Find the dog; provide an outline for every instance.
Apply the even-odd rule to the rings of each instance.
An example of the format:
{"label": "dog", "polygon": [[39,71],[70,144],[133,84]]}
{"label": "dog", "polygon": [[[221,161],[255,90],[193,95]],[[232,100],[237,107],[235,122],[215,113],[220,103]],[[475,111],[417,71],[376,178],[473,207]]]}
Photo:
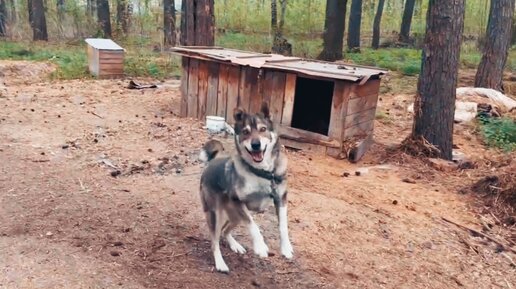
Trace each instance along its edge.
{"label": "dog", "polygon": [[237,152],[229,156],[221,156],[224,147],[218,140],[211,140],[205,144],[198,157],[207,163],[200,180],[200,195],[211,237],[211,246],[216,268],[218,272],[228,273],[229,269],[222,256],[220,248],[220,238],[224,237],[231,250],[240,254],[246,253],[246,249],[234,239],[230,232],[240,223],[244,223],[247,227],[252,238],[253,248],[255,254],[263,258],[268,256],[269,249],[265,242],[258,226],[253,219],[251,212],[262,212],[273,203],[276,210],[279,226],[281,254],[288,259],[293,258],[293,249],[289,236],[287,214],[287,158],[280,150],[278,135],[274,128],[268,105],[263,103],[260,112],[251,115],[241,108],[235,108],[234,112],[235,126],[235,134],[234,139]]}

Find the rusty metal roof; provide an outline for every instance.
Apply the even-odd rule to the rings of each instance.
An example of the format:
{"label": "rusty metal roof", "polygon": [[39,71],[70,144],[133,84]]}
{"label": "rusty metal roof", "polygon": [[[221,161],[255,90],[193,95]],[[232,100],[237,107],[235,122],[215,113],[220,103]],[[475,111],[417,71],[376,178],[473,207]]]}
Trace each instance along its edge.
{"label": "rusty metal roof", "polygon": [[237,65],[249,66],[257,68],[264,68],[295,72],[311,76],[323,77],[364,83],[372,76],[378,76],[386,74],[388,71],[377,68],[338,63],[309,60],[296,57],[288,57],[276,54],[267,54],[214,47],[186,46],[184,47],[176,47],[172,49],[173,52],[185,56],[199,59],[220,61],[221,62],[228,62]]}

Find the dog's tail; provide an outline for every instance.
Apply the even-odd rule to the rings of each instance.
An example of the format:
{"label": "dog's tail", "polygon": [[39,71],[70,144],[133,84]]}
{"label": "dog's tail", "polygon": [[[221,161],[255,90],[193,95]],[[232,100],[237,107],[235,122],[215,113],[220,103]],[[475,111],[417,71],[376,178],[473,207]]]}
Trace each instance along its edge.
{"label": "dog's tail", "polygon": [[207,163],[216,157],[220,152],[224,151],[224,148],[221,142],[217,140],[211,140],[204,144],[204,145],[200,152],[199,156],[199,160],[205,163]]}

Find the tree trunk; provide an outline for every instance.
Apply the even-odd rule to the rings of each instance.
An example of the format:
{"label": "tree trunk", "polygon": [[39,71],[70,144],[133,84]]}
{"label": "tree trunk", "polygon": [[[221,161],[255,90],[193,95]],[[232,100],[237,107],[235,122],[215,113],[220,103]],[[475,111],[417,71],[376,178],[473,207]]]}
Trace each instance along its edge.
{"label": "tree trunk", "polygon": [[32,7],[33,3],[32,5],[32,0],[27,0],[28,17],[30,27],[31,27],[32,30],[33,28],[33,16]]}
{"label": "tree trunk", "polygon": [[327,0],[326,9],[325,26],[323,38],[323,49],[317,58],[321,60],[332,61],[338,60],[343,58],[343,43],[345,27],[345,23],[347,4],[347,0]]}
{"label": "tree trunk", "polygon": [[412,138],[419,142],[426,140],[438,149],[438,156],[448,160],[452,160],[453,129],[457,79],[462,36],[464,25],[464,0],[430,0],[427,15],[426,32],[422,54],[422,62],[414,108],[415,114]]}
{"label": "tree trunk", "polygon": [[356,48],[360,48],[360,32],[361,24],[362,4],[362,0],[352,0],[351,5],[349,21],[349,25],[348,37],[347,41],[348,49],[352,50]]}
{"label": "tree trunk", "polygon": [[59,19],[60,21],[63,17],[65,12],[65,0],[57,0],[56,2],[56,6],[58,14]]}
{"label": "tree trunk", "polygon": [[108,0],[97,0],[97,12],[98,24],[103,33],[103,37],[111,38],[112,34],[110,17],[110,13],[109,4]]}
{"label": "tree trunk", "polygon": [[164,44],[166,47],[169,46],[174,46],[176,42],[175,35],[175,24],[176,20],[175,13],[175,5],[174,0],[163,0],[164,14]]}
{"label": "tree trunk", "polygon": [[272,35],[273,37],[278,34],[279,30],[278,32],[277,14],[277,1],[275,0],[271,0],[271,29]]}
{"label": "tree trunk", "polygon": [[406,0],[402,20],[401,26],[400,30],[399,41],[405,43],[409,43],[410,41],[410,31],[413,14],[416,0]]}
{"label": "tree trunk", "polygon": [[[292,46],[282,34],[282,25],[280,22],[280,27],[278,27],[277,14],[277,0],[271,0],[271,29],[273,40],[272,49],[272,53],[287,55],[292,55]],[[280,0],[282,4],[282,19],[286,10],[286,0]]]}
{"label": "tree trunk", "polygon": [[97,8],[97,1],[95,0],[87,0],[87,16],[94,18],[96,14]]}
{"label": "tree trunk", "polygon": [[0,37],[4,37],[7,36],[7,30],[6,32],[7,22],[7,15],[6,0],[0,0]]}
{"label": "tree trunk", "polygon": [[515,45],[516,43],[516,16],[513,17],[512,32],[511,41],[511,45]]}
{"label": "tree trunk", "polygon": [[45,10],[43,0],[29,0],[27,4],[30,4],[29,9],[29,17],[31,25],[33,32],[33,40],[36,41],[41,40],[48,41],[47,27],[46,25]]}
{"label": "tree trunk", "polygon": [[128,0],[117,0],[117,18],[116,16],[118,26],[121,30],[124,35],[127,35],[129,31],[129,23],[130,18],[128,6]]}
{"label": "tree trunk", "polygon": [[281,36],[282,34],[283,36],[284,29],[283,31],[285,21],[285,17],[287,5],[287,0],[280,0],[281,10],[281,14],[279,22],[279,26],[278,30]]}
{"label": "tree trunk", "polygon": [[373,28],[372,49],[377,49],[379,48],[380,36],[380,29],[381,17],[382,17],[385,0],[379,0],[377,9],[374,20],[373,27]]}
{"label": "tree trunk", "polygon": [[7,22],[12,25],[12,24],[16,23],[17,19],[16,1],[14,0],[9,0],[8,18],[8,20]]}
{"label": "tree trunk", "polygon": [[482,58],[477,71],[475,79],[475,86],[495,89],[503,92],[503,71],[506,63],[511,42],[511,30],[515,6],[515,0],[491,0],[490,12],[489,17],[485,44]]}
{"label": "tree trunk", "polygon": [[182,0],[181,34],[180,41],[181,45],[186,45],[190,46],[194,45],[201,46],[213,46],[215,41],[215,27],[214,4],[214,0]]}

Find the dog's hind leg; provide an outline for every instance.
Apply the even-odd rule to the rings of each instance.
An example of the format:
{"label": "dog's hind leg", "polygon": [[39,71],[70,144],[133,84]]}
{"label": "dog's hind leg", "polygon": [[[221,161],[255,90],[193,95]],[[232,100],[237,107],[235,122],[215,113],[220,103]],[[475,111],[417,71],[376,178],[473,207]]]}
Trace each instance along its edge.
{"label": "dog's hind leg", "polygon": [[280,237],[280,246],[281,254],[288,259],[291,259],[293,256],[293,248],[289,236],[288,228],[287,205],[287,191],[285,191],[281,198],[282,199],[278,198],[274,200],[274,204],[276,209],[276,213],[278,218]]}
{"label": "dog's hind leg", "polygon": [[220,248],[220,240],[222,228],[224,224],[224,221],[221,214],[213,211],[207,212],[208,224],[212,227],[210,227],[212,242],[212,251],[214,256],[215,266],[218,272],[228,273],[229,269],[222,256]]}
{"label": "dog's hind leg", "polygon": [[242,254],[246,253],[246,249],[239,243],[237,242],[231,234],[231,231],[239,224],[235,222],[233,222],[228,223],[228,224],[223,231],[223,233],[230,248],[233,252],[237,253]]}

